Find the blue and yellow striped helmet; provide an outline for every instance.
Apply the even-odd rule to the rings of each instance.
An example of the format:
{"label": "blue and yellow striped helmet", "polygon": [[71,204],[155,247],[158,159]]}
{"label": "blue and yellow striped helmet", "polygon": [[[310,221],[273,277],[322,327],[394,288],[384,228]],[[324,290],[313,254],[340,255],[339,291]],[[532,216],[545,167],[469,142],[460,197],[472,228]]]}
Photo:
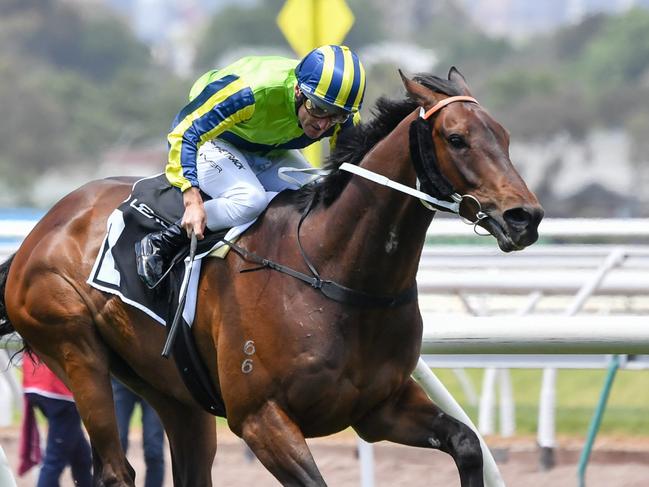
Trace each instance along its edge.
{"label": "blue and yellow striped helmet", "polygon": [[326,106],[332,106],[347,112],[357,112],[361,107],[365,89],[365,71],[357,56],[347,46],[327,45],[314,49],[303,58],[296,68],[296,74],[299,88],[307,97]]}

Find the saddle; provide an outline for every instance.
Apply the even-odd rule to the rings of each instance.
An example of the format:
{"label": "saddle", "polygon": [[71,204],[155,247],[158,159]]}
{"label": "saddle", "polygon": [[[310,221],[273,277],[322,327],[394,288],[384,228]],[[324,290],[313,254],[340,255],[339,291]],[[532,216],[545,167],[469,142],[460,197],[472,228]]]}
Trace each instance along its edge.
{"label": "saddle", "polygon": [[[185,271],[184,259],[189,254],[189,247],[183,249],[172,260],[170,275],[154,289],[148,288],[137,275],[134,245],[146,234],[161,230],[180,219],[184,210],[181,191],[169,184],[164,174],[139,180],[133,186],[132,194],[110,215],[107,224],[107,232],[87,283],[103,291],[118,295],[125,302],[141,310],[162,325],[170,324],[177,309],[180,296],[180,287]],[[218,385],[213,382],[205,366],[199,358],[190,328],[193,321],[201,260],[216,248],[224,248],[222,238],[234,239],[244,231],[251,224],[220,232],[206,232],[205,238],[198,243],[194,268],[190,281],[179,330],[171,353],[186,385],[196,400],[211,414],[225,417],[226,413]],[[203,194],[204,200],[210,199]]]}

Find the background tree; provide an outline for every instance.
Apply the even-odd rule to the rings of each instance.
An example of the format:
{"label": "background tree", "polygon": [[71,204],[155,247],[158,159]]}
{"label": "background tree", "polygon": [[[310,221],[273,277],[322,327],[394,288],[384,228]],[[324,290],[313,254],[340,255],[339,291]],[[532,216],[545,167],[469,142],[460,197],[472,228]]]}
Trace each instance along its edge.
{"label": "background tree", "polygon": [[277,47],[285,49],[290,53],[290,47],[276,24],[276,18],[285,0],[267,0],[255,5],[230,5],[220,10],[213,16],[200,36],[194,65],[197,73],[216,68],[215,63],[226,52],[245,46],[254,46]]}
{"label": "background tree", "polygon": [[67,4],[52,0],[33,2],[0,0],[4,15],[0,19],[0,40],[5,48],[0,54],[0,102],[6,122],[0,125],[0,145],[3,149],[0,159],[1,180],[12,189],[28,187],[37,175],[54,168],[96,163],[104,150],[121,141],[141,142],[153,138],[160,140],[163,146],[166,132],[179,106],[183,103],[186,86],[153,62],[147,46],[138,41],[122,21],[106,12],[81,13]]}

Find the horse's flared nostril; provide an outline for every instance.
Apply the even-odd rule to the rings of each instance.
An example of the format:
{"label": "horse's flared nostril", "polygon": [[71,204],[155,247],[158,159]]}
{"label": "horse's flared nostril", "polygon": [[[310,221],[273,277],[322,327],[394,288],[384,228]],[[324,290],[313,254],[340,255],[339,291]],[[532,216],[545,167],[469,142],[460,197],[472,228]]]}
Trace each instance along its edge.
{"label": "horse's flared nostril", "polygon": [[536,228],[543,217],[543,211],[541,208],[531,207],[519,207],[504,211],[503,217],[509,226],[520,231],[530,228]]}

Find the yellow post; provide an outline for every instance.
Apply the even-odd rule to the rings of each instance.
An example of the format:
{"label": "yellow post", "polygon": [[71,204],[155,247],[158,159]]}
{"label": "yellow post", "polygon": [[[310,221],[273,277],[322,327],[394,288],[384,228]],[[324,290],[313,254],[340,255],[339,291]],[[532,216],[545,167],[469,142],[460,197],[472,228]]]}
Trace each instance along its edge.
{"label": "yellow post", "polygon": [[[327,44],[340,44],[343,40],[354,22],[354,16],[344,0],[287,0],[277,17],[277,23],[287,40],[298,56],[302,57],[316,47]],[[304,149],[303,153],[312,165],[319,167],[322,163],[322,147],[320,141]]]}

